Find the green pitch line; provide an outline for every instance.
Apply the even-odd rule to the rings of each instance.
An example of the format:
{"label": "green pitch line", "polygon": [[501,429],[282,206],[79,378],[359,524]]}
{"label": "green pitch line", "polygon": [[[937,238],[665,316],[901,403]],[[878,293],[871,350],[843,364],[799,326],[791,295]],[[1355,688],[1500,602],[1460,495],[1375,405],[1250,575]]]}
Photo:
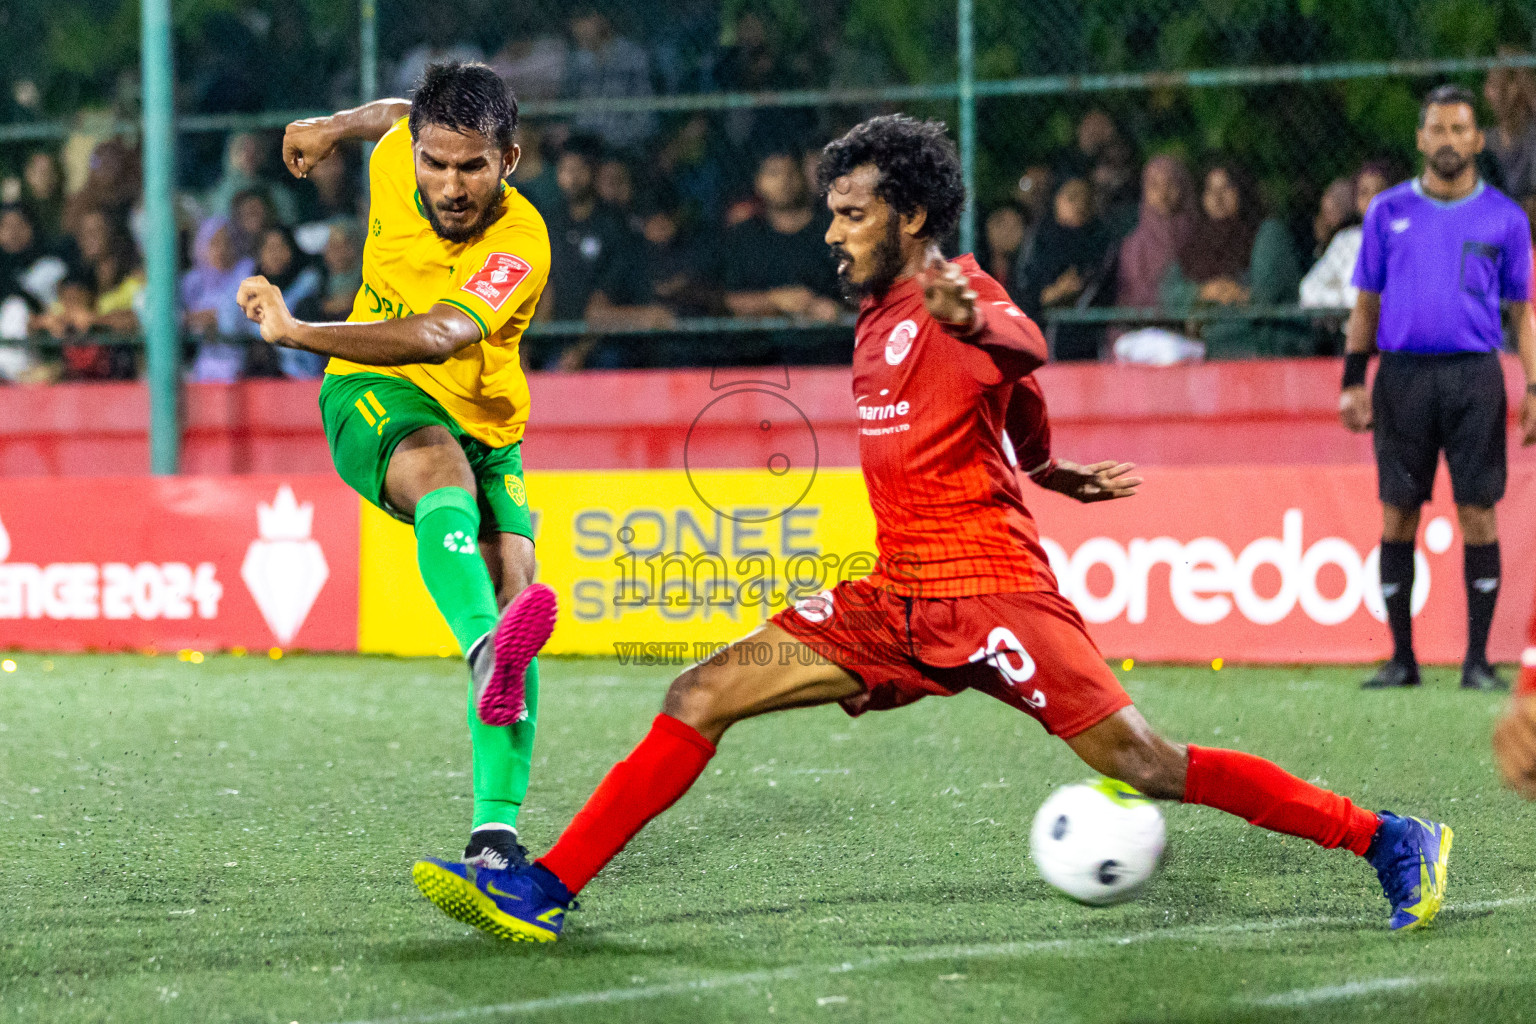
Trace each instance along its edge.
{"label": "green pitch line", "polygon": [[[852,721],[834,708],[796,712],[739,726],[694,791],[648,829],[586,893],[560,944],[535,950],[494,943],[437,914],[409,884],[411,859],[460,847],[471,812],[461,666],[455,661],[291,656],[283,659],[9,656],[18,667],[0,680],[0,1020],[366,1022],[502,1021],[992,1021],[1536,1019],[1536,812],[1495,785],[1486,741],[1500,698],[1459,692],[1450,674],[1432,670],[1422,693],[1361,694],[1355,670],[1137,667],[1123,677],[1149,718],[1177,738],[1254,750],[1374,806],[1430,814],[1458,829],[1449,905],[1426,935],[1388,935],[1385,903],[1369,870],[1347,855],[1259,832],[1209,809],[1166,806],[1170,845],[1163,871],[1138,903],[1095,911],[1055,897],[1027,865],[1028,821],[1050,789],[1088,774],[1030,720],[973,694]],[[524,839],[540,850],[654,715],[670,671],[551,658]]]}

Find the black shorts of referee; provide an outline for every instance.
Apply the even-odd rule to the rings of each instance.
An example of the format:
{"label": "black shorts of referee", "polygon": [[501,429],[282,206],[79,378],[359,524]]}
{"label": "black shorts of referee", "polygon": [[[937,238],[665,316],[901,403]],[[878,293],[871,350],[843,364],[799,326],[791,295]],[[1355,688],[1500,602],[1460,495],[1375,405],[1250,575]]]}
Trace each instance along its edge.
{"label": "black shorts of referee", "polygon": [[1462,506],[1491,507],[1504,497],[1507,479],[1506,437],[1508,408],[1500,357],[1493,353],[1424,354],[1381,352],[1372,395],[1379,498],[1385,505],[1414,510],[1430,500],[1440,452],[1445,452],[1455,504]]}

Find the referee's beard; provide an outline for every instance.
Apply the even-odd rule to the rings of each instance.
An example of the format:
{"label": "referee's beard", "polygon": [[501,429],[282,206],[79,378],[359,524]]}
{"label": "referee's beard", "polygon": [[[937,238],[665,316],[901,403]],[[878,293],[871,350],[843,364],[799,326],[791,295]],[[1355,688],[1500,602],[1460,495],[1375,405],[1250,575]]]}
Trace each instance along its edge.
{"label": "referee's beard", "polygon": [[1461,175],[1474,158],[1470,155],[1463,154],[1450,146],[1443,146],[1431,155],[1428,162],[1435,174],[1443,180],[1450,181]]}

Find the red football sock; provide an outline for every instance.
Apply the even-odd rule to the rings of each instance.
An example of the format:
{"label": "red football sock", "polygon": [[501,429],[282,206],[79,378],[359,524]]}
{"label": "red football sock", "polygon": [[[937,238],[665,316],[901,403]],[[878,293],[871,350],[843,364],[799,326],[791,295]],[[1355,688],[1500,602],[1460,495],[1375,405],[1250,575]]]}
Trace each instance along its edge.
{"label": "red football sock", "polygon": [[1266,829],[1309,839],[1326,848],[1344,847],[1361,856],[1365,855],[1381,819],[1373,812],[1357,807],[1347,798],[1305,782],[1265,759],[1237,751],[1189,746],[1184,802],[1204,805],[1226,811]]}
{"label": "red football sock", "polygon": [[676,802],[698,778],[717,748],[693,728],[667,714],[658,714],[645,738],[633,749],[627,758],[613,767],[552,848],[538,863],[554,873],[573,895],[579,891],[651,820]]}

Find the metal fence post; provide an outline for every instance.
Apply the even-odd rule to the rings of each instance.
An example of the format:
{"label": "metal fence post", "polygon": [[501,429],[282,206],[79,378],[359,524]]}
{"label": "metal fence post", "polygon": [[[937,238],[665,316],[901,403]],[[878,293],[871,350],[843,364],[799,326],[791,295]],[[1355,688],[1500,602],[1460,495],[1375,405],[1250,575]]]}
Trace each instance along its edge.
{"label": "metal fence post", "polygon": [[377,25],[376,21],[377,7],[376,0],[360,0],[360,102],[366,103],[378,98]]}
{"label": "metal fence post", "polygon": [[150,439],[151,471],[157,475],[172,475],[178,471],[180,441],[177,405],[179,346],[176,306],[177,232],[174,169],[173,76],[170,0],[142,0],[141,18],[142,156],[146,221],[146,321],[144,326],[150,411]]}
{"label": "metal fence post", "polygon": [[[379,97],[377,41],[377,0],[360,0],[360,102],[365,104]],[[370,143],[365,143],[362,148],[362,188],[366,194],[370,182],[369,167],[374,146]]]}
{"label": "metal fence post", "polygon": [[976,242],[975,205],[975,128],[976,104],[974,56],[974,0],[957,0],[959,144],[963,183],[966,191],[966,200],[960,224],[959,245],[961,252],[974,252]]}

